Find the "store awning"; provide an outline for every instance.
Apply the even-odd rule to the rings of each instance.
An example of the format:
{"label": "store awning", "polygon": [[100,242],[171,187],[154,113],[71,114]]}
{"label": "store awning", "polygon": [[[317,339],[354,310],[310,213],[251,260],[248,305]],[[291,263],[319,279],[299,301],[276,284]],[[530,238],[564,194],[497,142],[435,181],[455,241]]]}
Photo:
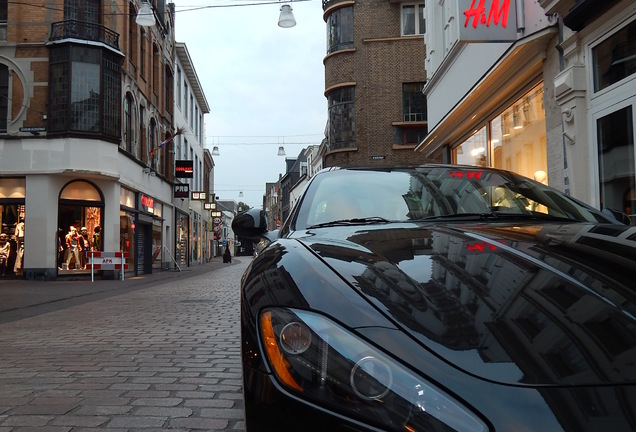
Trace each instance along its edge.
{"label": "store awning", "polygon": [[557,34],[557,27],[550,27],[534,33],[516,41],[473,88],[444,116],[440,122],[431,129],[423,141],[414,150],[420,152],[429,157],[444,145],[455,142],[474,128],[501,106],[513,95],[542,73],[543,63],[546,56],[548,42]]}

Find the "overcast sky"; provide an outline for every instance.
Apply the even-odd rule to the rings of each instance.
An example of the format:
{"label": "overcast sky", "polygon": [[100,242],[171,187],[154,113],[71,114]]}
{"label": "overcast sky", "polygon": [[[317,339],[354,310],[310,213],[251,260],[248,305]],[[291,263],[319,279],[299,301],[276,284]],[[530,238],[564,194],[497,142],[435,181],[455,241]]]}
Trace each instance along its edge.
{"label": "overcast sky", "polygon": [[[177,41],[186,44],[210,108],[210,113],[205,116],[206,147],[211,151],[213,146],[219,146],[220,156],[214,156],[215,168],[215,193],[221,199],[232,199],[244,202],[253,207],[261,207],[266,182],[275,182],[285,170],[285,157],[277,156],[278,146],[284,146],[287,158],[294,158],[308,145],[320,143],[324,135],[327,114],[324,93],[325,24],[322,18],[322,5],[320,0],[298,1],[291,3],[297,23],[293,28],[280,28],[277,24],[282,2],[274,4],[259,4],[264,0],[175,0],[176,11],[175,28]],[[240,5],[244,6],[218,7],[224,5]],[[239,198],[240,190],[245,196]]]}

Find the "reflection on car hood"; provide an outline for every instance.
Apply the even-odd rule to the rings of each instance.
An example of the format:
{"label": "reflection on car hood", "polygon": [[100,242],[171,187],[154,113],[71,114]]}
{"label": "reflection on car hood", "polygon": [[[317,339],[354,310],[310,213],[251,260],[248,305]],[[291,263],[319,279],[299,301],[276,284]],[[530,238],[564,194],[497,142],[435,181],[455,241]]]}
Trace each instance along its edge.
{"label": "reflection on car hood", "polygon": [[394,224],[390,225],[317,229],[294,235],[404,330],[442,358],[467,372],[496,382],[534,385],[594,385],[612,383],[636,383],[636,291],[634,287],[636,260],[636,228],[577,224],[515,225],[500,224],[442,225]]}

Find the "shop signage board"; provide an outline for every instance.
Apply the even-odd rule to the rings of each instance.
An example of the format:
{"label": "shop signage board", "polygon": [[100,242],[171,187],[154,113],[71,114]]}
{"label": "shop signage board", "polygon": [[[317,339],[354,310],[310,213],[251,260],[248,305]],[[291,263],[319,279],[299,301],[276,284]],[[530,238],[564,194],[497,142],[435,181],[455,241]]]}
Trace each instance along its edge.
{"label": "shop signage board", "polygon": [[456,21],[459,28],[459,42],[514,42],[517,38],[517,23],[516,0],[458,0],[458,13],[459,17]]}
{"label": "shop signage board", "polygon": [[175,178],[193,178],[193,160],[175,160]]}
{"label": "shop signage board", "polygon": [[174,187],[174,198],[188,198],[189,196],[189,185],[187,184],[175,184]]}

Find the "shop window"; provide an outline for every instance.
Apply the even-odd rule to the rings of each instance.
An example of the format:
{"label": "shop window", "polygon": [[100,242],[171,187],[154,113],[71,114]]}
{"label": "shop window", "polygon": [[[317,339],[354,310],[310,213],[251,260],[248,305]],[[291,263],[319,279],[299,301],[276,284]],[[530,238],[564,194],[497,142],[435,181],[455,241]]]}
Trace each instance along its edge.
{"label": "shop window", "polygon": [[162,232],[161,230],[162,226],[160,221],[157,220],[153,221],[152,236],[152,269],[161,269],[162,265],[163,250],[162,241]]}
{"label": "shop window", "polygon": [[476,133],[460,145],[453,149],[453,160],[457,163],[492,167],[511,171],[547,184],[547,156],[545,114],[543,106],[543,84],[539,84],[508,107],[500,114],[494,117]]}
{"label": "shop window", "polygon": [[600,182],[599,186],[601,207],[614,209],[622,211],[629,215],[632,219],[636,218],[635,200],[636,180],[634,154],[635,150],[634,143],[634,127],[632,106],[629,105],[597,120],[598,157]]}
{"label": "shop window", "polygon": [[356,144],[355,139],[355,87],[344,87],[330,92],[327,97],[328,101],[329,130],[328,143],[328,151],[343,148],[355,148]]}
{"label": "shop window", "polygon": [[629,24],[596,46],[592,50],[592,60],[593,66],[594,88],[595,93],[636,73],[636,28],[636,19]]}
{"label": "shop window", "polygon": [[353,34],[354,30],[353,25],[353,6],[336,9],[327,17],[327,54],[341,50],[353,48]]}
{"label": "shop window", "polygon": [[25,223],[25,207],[24,203],[25,195],[25,178],[4,178],[0,180],[0,277],[22,276],[25,249],[24,248],[24,237],[26,228]]}
{"label": "shop window", "polygon": [[135,213],[124,211],[120,211],[120,250],[128,254],[128,261],[129,269],[136,269],[137,258],[135,254],[136,249],[135,232],[136,227],[135,222]]}
{"label": "shop window", "polygon": [[50,134],[71,132],[97,134],[119,140],[121,132],[121,78],[120,73],[121,57],[104,49],[82,45],[65,44],[50,47],[49,80],[49,96],[50,104],[48,128]]}
{"label": "shop window", "polygon": [[60,194],[58,206],[57,266],[60,273],[85,270],[91,251],[103,251],[103,234],[102,230],[103,212],[103,198],[100,192],[93,184],[80,180],[67,184]]}
{"label": "shop window", "polygon": [[455,163],[460,164],[483,166],[487,166],[487,148],[488,148],[486,127],[483,127],[460,145],[454,149]]}
{"label": "shop window", "polygon": [[402,33],[403,36],[416,35],[424,35],[426,30],[425,11],[424,3],[417,4],[403,5],[402,8],[402,17],[401,21]]}

